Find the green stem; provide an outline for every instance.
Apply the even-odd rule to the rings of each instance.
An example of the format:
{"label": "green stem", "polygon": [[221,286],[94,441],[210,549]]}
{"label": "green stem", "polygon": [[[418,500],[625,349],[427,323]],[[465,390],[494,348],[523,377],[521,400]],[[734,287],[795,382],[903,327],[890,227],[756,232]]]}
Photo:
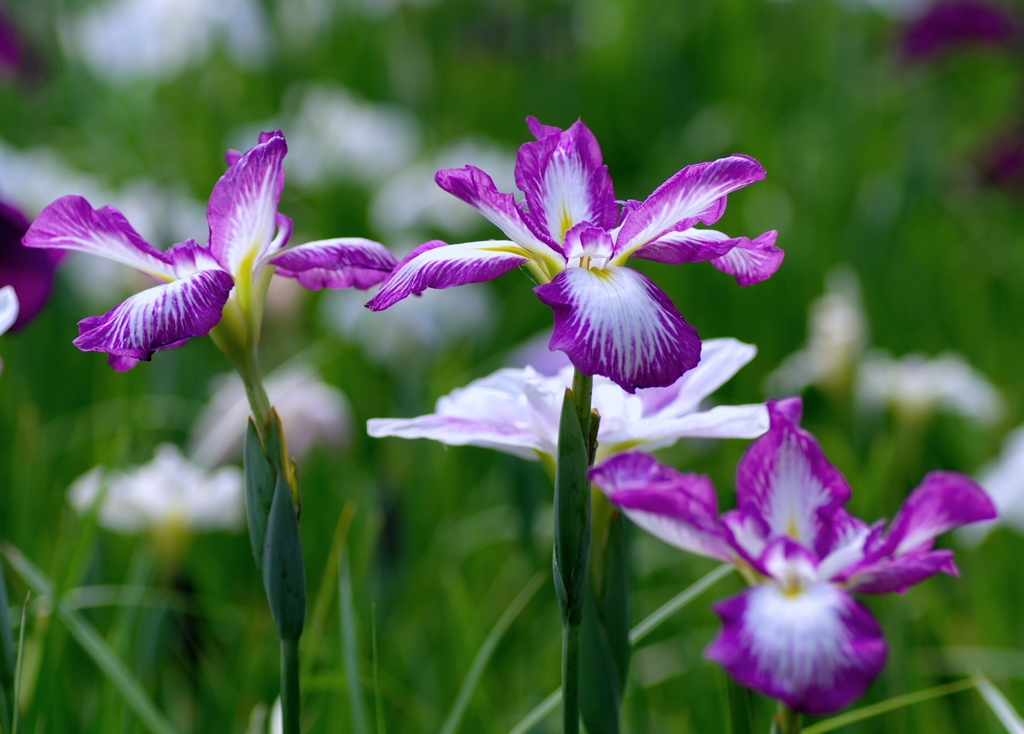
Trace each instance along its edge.
{"label": "green stem", "polygon": [[301,708],[300,689],[300,679],[299,636],[281,639],[281,696],[283,727],[283,734],[300,734],[300,712]]}
{"label": "green stem", "polygon": [[563,624],[562,671],[563,734],[578,734],[580,721],[579,678],[580,630],[579,625]]}
{"label": "green stem", "polygon": [[801,724],[800,713],[790,708],[780,701],[777,708],[776,721],[780,734],[800,734],[801,730]]}
{"label": "green stem", "polygon": [[271,407],[268,395],[263,384],[261,372],[255,354],[250,353],[243,359],[235,361],[236,369],[243,381],[250,406],[257,423],[257,427],[261,434],[265,431],[267,421]]}
{"label": "green stem", "polygon": [[4,685],[0,687],[0,728],[5,734],[11,731],[11,716],[8,707],[8,686]]}
{"label": "green stem", "polygon": [[589,439],[590,429],[593,376],[582,374],[577,368],[574,372],[572,390],[578,419],[581,427],[581,431],[585,441]]}

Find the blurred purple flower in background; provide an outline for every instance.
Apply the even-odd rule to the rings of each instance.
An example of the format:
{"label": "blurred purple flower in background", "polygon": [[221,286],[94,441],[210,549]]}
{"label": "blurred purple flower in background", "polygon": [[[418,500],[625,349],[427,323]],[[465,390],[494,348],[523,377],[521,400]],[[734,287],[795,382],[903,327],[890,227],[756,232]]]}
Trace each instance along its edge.
{"label": "blurred purple flower in background", "polygon": [[15,29],[4,10],[3,4],[0,2],[0,74],[12,76],[19,71],[23,60],[23,54],[22,47]]}
{"label": "blurred purple flower in background", "polygon": [[882,520],[869,526],[843,508],[852,493],[844,477],[828,460],[815,438],[799,426],[803,406],[800,398],[768,402],[771,430],[751,445],[736,470],[737,508],[719,516],[715,488],[705,475],[684,474],[658,463],[651,455],[635,452],[617,455],[591,471],[591,480],[638,526],[667,543],[690,552],[732,563],[751,585],[747,590],[715,605],[724,627],[705,653],[740,683],[783,702],[792,709],[820,715],[842,708],[858,698],[884,667],[888,648],[873,614],[850,594],[901,592],[939,572],[958,575],[951,550],[933,548],[935,537],[958,526],[997,517],[989,496],[968,477],[952,472],[932,471],[912,493],[887,528]]}
{"label": "blurred purple flower in background", "polygon": [[1018,23],[1010,13],[997,5],[981,2],[977,0],[955,0],[951,2],[941,2],[933,6],[905,28],[901,40],[902,50],[906,57],[916,59],[934,57],[956,48],[976,46],[987,47],[1005,47],[1017,40],[1019,31]]}
{"label": "blurred purple flower in background", "polygon": [[14,287],[20,303],[20,313],[12,328],[16,331],[29,323],[45,306],[52,292],[56,266],[65,254],[62,250],[41,251],[25,247],[21,241],[29,227],[29,221],[20,211],[0,201],[0,286],[10,285]]}

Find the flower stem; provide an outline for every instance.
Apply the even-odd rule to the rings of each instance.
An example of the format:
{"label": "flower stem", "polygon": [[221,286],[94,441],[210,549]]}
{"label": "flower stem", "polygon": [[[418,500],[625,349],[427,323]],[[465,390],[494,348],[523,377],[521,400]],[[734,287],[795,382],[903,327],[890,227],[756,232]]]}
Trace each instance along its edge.
{"label": "flower stem", "polygon": [[562,666],[562,676],[563,730],[564,734],[578,734],[580,721],[579,680],[580,626],[567,623],[563,625]]}
{"label": "flower stem", "polygon": [[300,734],[300,712],[301,708],[300,689],[300,681],[299,636],[281,639],[281,702],[282,706],[283,734]]}
{"label": "flower stem", "polygon": [[245,359],[236,361],[235,367],[243,381],[250,407],[261,435],[265,430],[271,407],[269,399],[262,380],[262,375],[255,354],[248,354]]}
{"label": "flower stem", "polygon": [[776,726],[774,728],[781,734],[800,734],[801,730],[801,721],[799,712],[788,707],[783,702],[779,701],[775,721]]}

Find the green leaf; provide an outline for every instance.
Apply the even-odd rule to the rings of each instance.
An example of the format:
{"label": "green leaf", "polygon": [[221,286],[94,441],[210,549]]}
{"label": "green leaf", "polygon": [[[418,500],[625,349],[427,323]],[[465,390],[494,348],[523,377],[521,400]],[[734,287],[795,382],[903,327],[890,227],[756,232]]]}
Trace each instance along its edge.
{"label": "green leaf", "polygon": [[303,552],[296,510],[290,489],[284,477],[279,473],[267,522],[266,535],[263,554],[263,580],[272,616],[282,639],[297,639],[301,634],[304,625],[306,608],[306,584]]}
{"label": "green leaf", "polygon": [[376,604],[371,607],[372,656],[373,676],[375,699],[376,723],[377,727],[376,734],[386,734],[386,729],[382,696],[379,679],[379,663],[377,641],[376,612]]}
{"label": "green leaf", "polygon": [[588,477],[589,457],[571,392],[566,390],[561,411],[554,507],[554,563],[555,585],[563,620],[573,627],[582,621],[583,604],[587,582],[591,537],[590,518],[590,483]]}
{"label": "green leaf", "polygon": [[738,684],[730,677],[726,675],[728,706],[728,721],[730,734],[755,734],[760,730],[757,723],[754,694],[752,690]]}
{"label": "green leaf", "polygon": [[9,686],[13,683],[15,670],[15,654],[12,630],[9,614],[9,606],[2,564],[0,562],[0,684]]}
{"label": "green leaf", "polygon": [[339,549],[339,580],[340,614],[343,660],[351,710],[353,734],[369,734],[368,720],[360,677],[358,646],[358,640],[355,627],[355,619],[349,559],[344,546]]}
{"label": "green leaf", "polygon": [[266,534],[267,520],[273,499],[276,482],[276,473],[267,457],[253,421],[250,419],[247,428],[243,455],[246,513],[250,540],[254,559],[258,570],[262,575],[263,565],[263,553]]}
{"label": "green leaf", "polygon": [[74,637],[111,681],[148,730],[154,734],[175,734],[175,729],[159,711],[141,685],[105,641],[81,615],[71,609],[62,601],[56,601],[52,582],[14,546],[6,543],[1,550],[13,568],[36,594],[50,600],[54,605],[58,616]]}
{"label": "green leaf", "polygon": [[978,691],[993,713],[1010,734],[1024,734],[1024,721],[1002,693],[986,677],[978,675],[976,679]]}
{"label": "green leaf", "polygon": [[451,710],[445,720],[440,734],[455,734],[477,684],[498,643],[514,620],[542,585],[546,577],[546,573],[538,572],[504,612],[481,645],[467,674],[461,685]]}

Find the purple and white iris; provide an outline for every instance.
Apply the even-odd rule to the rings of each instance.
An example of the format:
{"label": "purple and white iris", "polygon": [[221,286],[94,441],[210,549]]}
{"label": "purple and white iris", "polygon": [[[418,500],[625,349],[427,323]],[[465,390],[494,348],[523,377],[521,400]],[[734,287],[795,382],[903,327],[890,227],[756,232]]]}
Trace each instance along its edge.
{"label": "purple and white iris", "polygon": [[492,279],[525,265],[539,282],[534,292],[554,310],[554,331],[548,347],[564,351],[583,374],[607,376],[626,390],[669,386],[700,361],[701,340],[670,300],[649,278],[624,265],[630,256],[672,264],[707,260],[745,286],[768,278],[779,267],[784,253],[774,245],[777,233],[771,230],[752,240],[694,226],[715,223],[725,211],[727,194],[764,178],[765,170],[751,157],[736,155],[684,168],[661,185],[645,202],[627,201],[621,211],[597,141],[591,131],[578,121],[565,131],[528,118],[527,123],[537,140],[520,147],[515,168],[515,179],[526,200],[517,203],[513,195],[499,192],[488,174],[473,166],[436,172],[438,186],[474,207],[510,238],[450,245],[440,241],[427,242],[410,253],[384,282],[367,307],[379,311],[428,288],[447,288]]}
{"label": "purple and white iris", "polygon": [[886,530],[884,520],[869,526],[844,510],[851,490],[841,473],[829,463],[815,437],[799,427],[803,401],[792,398],[768,404],[772,428],[749,448],[736,470],[737,508],[718,516],[715,488],[706,476],[679,472],[642,453],[620,454],[591,471],[591,479],[637,525],[673,546],[734,564],[752,585],[746,591],[715,605],[724,627],[705,652],[740,683],[782,701],[792,709],[820,715],[842,708],[860,696],[885,665],[887,646],[874,616],[850,594],[901,592],[939,572],[958,574],[951,550],[932,548],[935,537],[957,526],[994,518],[997,512],[987,494],[970,478],[953,472],[934,471],[913,491]]}
{"label": "purple and white iris", "polygon": [[139,360],[149,360],[155,351],[183,345],[189,338],[208,334],[220,321],[230,300],[236,304],[245,323],[258,325],[266,285],[272,273],[294,278],[310,289],[355,287],[366,288],[382,281],[398,261],[379,243],[360,238],[339,238],[309,243],[285,250],[293,227],[290,219],[276,211],[284,183],[282,164],[288,148],[280,131],[260,134],[258,144],[245,153],[228,151],[228,169],[215,185],[208,204],[209,241],[201,246],[193,238],[161,252],[144,240],[119,211],[108,206],[95,210],[83,196],[64,196],[43,209],[22,240],[27,247],[78,250],[129,265],[162,283],[133,296],[103,315],[80,320],[78,337],[73,343],[84,351],[108,352],[110,365],[119,370],[131,369]]}

